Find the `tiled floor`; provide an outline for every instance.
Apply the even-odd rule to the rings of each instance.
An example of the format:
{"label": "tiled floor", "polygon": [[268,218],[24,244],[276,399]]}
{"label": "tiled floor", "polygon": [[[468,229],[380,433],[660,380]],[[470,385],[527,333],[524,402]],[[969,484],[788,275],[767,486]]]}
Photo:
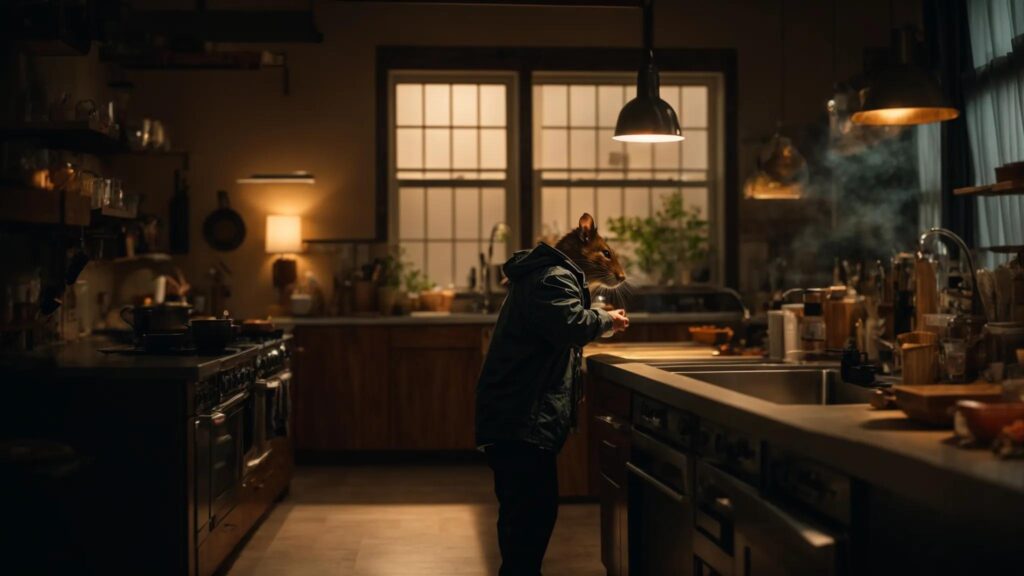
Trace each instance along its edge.
{"label": "tiled floor", "polygon": [[[452,464],[439,466],[364,466],[300,468],[293,481],[290,495],[265,519],[228,572],[228,576],[306,575],[383,576],[495,576],[499,562],[495,531],[497,509],[491,489],[491,473],[484,465]],[[544,576],[603,576],[599,546],[599,511],[596,504],[562,504],[558,521],[545,562]]]}

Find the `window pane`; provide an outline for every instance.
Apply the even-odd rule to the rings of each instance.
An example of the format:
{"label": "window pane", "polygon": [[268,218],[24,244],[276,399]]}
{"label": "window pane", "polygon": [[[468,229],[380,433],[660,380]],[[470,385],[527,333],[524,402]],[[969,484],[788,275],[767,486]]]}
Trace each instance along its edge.
{"label": "window pane", "polygon": [[507,163],[506,148],[506,129],[482,129],[480,132],[480,168],[501,169],[505,168]]}
{"label": "window pane", "polygon": [[480,228],[480,218],[479,189],[473,188],[455,188],[455,237],[461,239],[479,239],[482,235]]}
{"label": "window pane", "polygon": [[654,164],[657,169],[678,169],[680,166],[680,161],[681,147],[679,143],[663,143],[652,146],[654,153]]}
{"label": "window pane", "polygon": [[687,86],[682,88],[682,110],[677,110],[680,114],[681,127],[708,127],[708,90],[706,86]]}
{"label": "window pane", "polygon": [[424,190],[420,188],[400,188],[399,193],[399,238],[409,238],[418,239],[425,237],[424,222]]}
{"label": "window pane", "polygon": [[446,84],[427,84],[425,87],[425,124],[432,126],[446,126],[450,124],[450,85]]}
{"label": "window pane", "polygon": [[480,85],[480,124],[483,126],[494,126],[505,127],[507,122],[506,118],[507,114],[506,95],[507,89],[505,85]]}
{"label": "window pane", "polygon": [[479,254],[483,249],[478,241],[475,240],[471,242],[457,242],[455,245],[455,264],[454,273],[455,277],[454,282],[457,287],[468,287],[470,271],[475,268],[479,270]]}
{"label": "window pane", "polygon": [[571,153],[570,164],[570,168],[577,169],[594,168],[596,164],[596,131],[589,129],[570,129],[571,136],[570,149]]}
{"label": "window pane", "polygon": [[703,130],[684,130],[683,133],[686,139],[682,142],[683,150],[683,167],[687,169],[708,169],[708,151],[707,132]]}
{"label": "window pane", "polygon": [[450,158],[451,147],[450,146],[450,133],[448,128],[433,128],[431,129],[426,129],[425,154],[425,168],[430,169],[446,169],[451,167]]}
{"label": "window pane", "polygon": [[649,189],[645,188],[626,188],[624,192],[624,214],[629,217],[639,217],[643,218],[650,215],[650,198]]}
{"label": "window pane", "polygon": [[570,227],[577,225],[579,219],[583,213],[589,213],[593,215],[595,211],[595,197],[594,188],[588,187],[575,187],[570,189],[569,194],[570,203],[569,212],[569,222]]}
{"label": "window pane", "polygon": [[709,218],[708,196],[708,188],[683,188],[683,198],[684,206],[688,209],[698,209],[700,213],[705,219]]}
{"label": "window pane", "polygon": [[539,163],[540,168],[549,169],[564,168],[568,166],[568,131],[564,129],[543,129],[541,141],[541,157]]}
{"label": "window pane", "polygon": [[598,224],[599,233],[604,234],[610,233],[607,229],[607,223],[610,218],[616,218],[622,215],[622,200],[623,194],[621,188],[597,188],[597,205],[595,218]]}
{"label": "window pane", "polygon": [[541,111],[541,126],[566,126],[568,118],[567,106],[568,90],[566,85],[543,85],[541,89],[542,100],[540,109]]}
{"label": "window pane", "polygon": [[427,273],[430,279],[435,282],[438,286],[445,287],[453,282],[453,247],[451,243],[447,242],[432,242],[427,244]]}
{"label": "window pane", "polygon": [[408,263],[415,268],[425,273],[426,272],[425,263],[425,244],[421,242],[404,241],[400,243],[400,247],[404,252],[404,261]]}
{"label": "window pane", "polygon": [[452,124],[459,126],[474,126],[478,124],[477,117],[478,104],[477,99],[477,85],[456,84],[452,86]]}
{"label": "window pane", "polygon": [[646,143],[626,143],[626,148],[628,156],[628,165],[629,169],[643,169],[652,167],[652,148],[654,145]]}
{"label": "window pane", "polygon": [[423,168],[423,130],[418,128],[397,128],[396,149],[396,164],[399,169],[419,168]]}
{"label": "window pane", "polygon": [[541,191],[541,225],[540,230],[543,235],[562,234],[568,229],[567,222],[567,212],[568,192],[566,188],[545,187]]}
{"label": "window pane", "polygon": [[660,187],[652,189],[652,205],[655,212],[662,210],[666,199],[679,192],[679,190],[674,188],[668,188]]}
{"label": "window pane", "polygon": [[505,203],[506,197],[504,188],[483,188],[481,191],[481,228],[482,236],[489,236],[491,230],[494,225],[501,222],[505,222]]}
{"label": "window pane", "polygon": [[396,84],[396,101],[395,105],[396,121],[397,125],[421,125],[423,120],[422,116],[423,108],[423,86],[420,84]]}
{"label": "window pane", "polygon": [[570,122],[571,126],[576,127],[592,127],[596,125],[596,87],[591,85],[575,85],[570,87],[569,92]]}
{"label": "window pane", "polygon": [[453,167],[459,169],[475,169],[479,167],[478,152],[478,141],[476,129],[453,129]]}
{"label": "window pane", "polygon": [[427,193],[427,239],[451,239],[453,234],[452,221],[452,188],[428,188]]}
{"label": "window pane", "polygon": [[626,87],[622,86],[600,86],[598,89],[598,122],[599,126],[607,128],[613,128],[616,124],[619,113],[624,104],[624,98]]}

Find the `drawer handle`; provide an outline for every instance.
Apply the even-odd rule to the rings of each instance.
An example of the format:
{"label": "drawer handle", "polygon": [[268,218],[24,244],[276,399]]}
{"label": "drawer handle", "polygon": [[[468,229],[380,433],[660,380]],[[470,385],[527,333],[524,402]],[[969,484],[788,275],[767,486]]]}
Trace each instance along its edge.
{"label": "drawer handle", "polygon": [[610,426],[617,431],[621,431],[625,427],[625,423],[619,421],[615,418],[611,416],[607,415],[599,415],[594,418]]}

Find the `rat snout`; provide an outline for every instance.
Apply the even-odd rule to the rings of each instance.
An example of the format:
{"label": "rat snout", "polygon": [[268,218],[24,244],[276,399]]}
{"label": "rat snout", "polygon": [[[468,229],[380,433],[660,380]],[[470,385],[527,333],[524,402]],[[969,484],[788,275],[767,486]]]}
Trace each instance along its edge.
{"label": "rat snout", "polygon": [[623,272],[617,272],[615,275],[616,279],[620,282],[621,282],[625,281],[626,277],[625,273]]}

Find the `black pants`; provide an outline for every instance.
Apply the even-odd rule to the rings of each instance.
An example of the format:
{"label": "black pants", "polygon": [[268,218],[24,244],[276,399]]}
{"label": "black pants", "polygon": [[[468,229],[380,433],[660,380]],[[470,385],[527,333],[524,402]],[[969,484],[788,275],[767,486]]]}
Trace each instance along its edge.
{"label": "black pants", "polygon": [[530,444],[519,442],[504,442],[489,446],[486,450],[488,463],[494,473],[495,491],[499,504],[498,537],[502,560],[499,576],[539,576],[544,555],[557,518],[558,504],[558,491],[555,453]]}

